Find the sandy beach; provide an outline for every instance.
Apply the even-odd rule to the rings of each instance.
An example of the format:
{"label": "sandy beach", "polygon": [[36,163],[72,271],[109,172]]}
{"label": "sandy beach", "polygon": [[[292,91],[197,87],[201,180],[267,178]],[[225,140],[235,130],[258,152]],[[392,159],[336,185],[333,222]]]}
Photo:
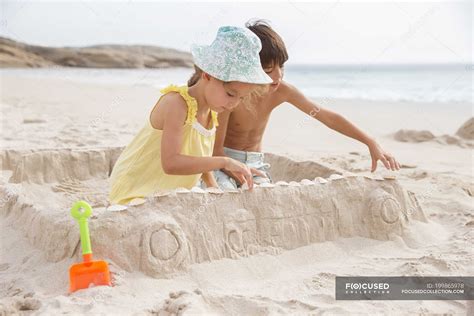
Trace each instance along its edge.
{"label": "sandy beach", "polygon": [[[335,276],[473,276],[474,229],[473,124],[463,127],[463,138],[455,133],[472,115],[472,103],[442,102],[381,101],[354,99],[323,99],[315,101],[345,116],[372,135],[401,162],[402,170],[389,173],[380,163],[376,173],[370,174],[370,156],[364,145],[338,134],[287,105],[282,105],[273,113],[264,137],[264,149],[272,163],[272,172],[281,183],[271,188],[256,188],[255,192],[219,193],[213,198],[212,192],[163,193],[122,211],[112,211],[106,198],[108,175],[118,154],[144,123],[159,94],[158,88],[146,84],[88,83],[73,77],[35,77],[6,72],[1,75],[1,126],[0,233],[0,315],[30,314],[149,315],[237,315],[311,314],[316,315],[353,314],[428,315],[437,314],[470,315],[474,313],[473,301],[336,301],[334,296]],[[78,198],[88,199],[97,215],[91,221],[91,235],[94,255],[109,262],[113,277],[113,287],[99,287],[68,294],[68,268],[80,260],[78,227],[68,213],[68,206]],[[356,194],[380,192],[378,188],[385,188],[398,200],[408,197],[406,204],[416,210],[403,222],[396,226],[365,221],[364,212],[374,206]],[[335,220],[322,229],[304,216],[292,221],[299,211],[314,214],[326,208],[324,202],[333,200],[341,204],[334,206]],[[170,231],[179,230],[178,235],[153,235],[155,221]],[[227,234],[222,245],[208,241],[220,228]],[[260,239],[273,226],[282,228],[272,240]],[[276,223],[268,225],[259,221],[281,214]],[[150,245],[146,246],[139,238],[150,238]],[[152,245],[154,238],[159,241],[158,250]],[[307,227],[306,235],[300,235],[301,227]],[[213,226],[216,221],[225,228]],[[239,233],[234,241],[232,232]]]}

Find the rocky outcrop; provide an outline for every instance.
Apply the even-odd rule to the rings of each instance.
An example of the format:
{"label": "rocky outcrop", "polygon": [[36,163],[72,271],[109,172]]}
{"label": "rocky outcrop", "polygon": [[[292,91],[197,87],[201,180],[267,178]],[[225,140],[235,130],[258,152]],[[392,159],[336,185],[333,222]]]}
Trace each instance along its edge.
{"label": "rocky outcrop", "polygon": [[25,44],[6,38],[0,37],[0,67],[52,67],[56,66],[71,67],[98,68],[158,68],[181,67],[191,67],[193,64],[191,54],[173,49],[152,46],[136,45],[100,45],[85,47],[47,47]]}

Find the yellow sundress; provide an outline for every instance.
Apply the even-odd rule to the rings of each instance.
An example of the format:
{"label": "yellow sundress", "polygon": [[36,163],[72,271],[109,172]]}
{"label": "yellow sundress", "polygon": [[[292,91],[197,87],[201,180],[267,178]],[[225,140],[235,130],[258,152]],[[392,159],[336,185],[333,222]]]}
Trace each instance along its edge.
{"label": "yellow sundress", "polygon": [[[142,198],[150,195],[157,191],[182,187],[190,189],[197,184],[202,174],[182,175],[168,175],[163,170],[161,162],[161,143],[162,131],[152,127],[149,116],[145,125],[121,154],[113,168],[110,178],[111,189],[109,195],[110,201],[114,204],[126,204],[135,198]],[[211,110],[212,122],[212,129],[207,129],[196,120],[197,106],[197,100],[188,94],[188,86],[183,86],[170,85],[161,90],[162,96],[170,92],[178,92],[187,103],[187,117],[183,129],[183,134],[181,154],[192,156],[212,156],[217,123],[217,112]]]}

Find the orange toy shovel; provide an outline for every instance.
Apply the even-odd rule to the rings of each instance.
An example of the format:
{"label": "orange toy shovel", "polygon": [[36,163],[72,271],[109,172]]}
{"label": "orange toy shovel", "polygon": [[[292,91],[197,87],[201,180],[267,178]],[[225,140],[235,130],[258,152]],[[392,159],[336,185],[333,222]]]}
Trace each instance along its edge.
{"label": "orange toy shovel", "polygon": [[108,264],[104,261],[92,261],[92,252],[87,219],[92,213],[92,208],[86,201],[77,201],[71,209],[71,215],[79,222],[81,243],[83,258],[83,263],[75,264],[71,266],[69,271],[70,281],[70,292],[73,292],[77,290],[87,288],[92,284],[97,286],[100,285],[111,285],[110,278],[110,273],[108,268]]}

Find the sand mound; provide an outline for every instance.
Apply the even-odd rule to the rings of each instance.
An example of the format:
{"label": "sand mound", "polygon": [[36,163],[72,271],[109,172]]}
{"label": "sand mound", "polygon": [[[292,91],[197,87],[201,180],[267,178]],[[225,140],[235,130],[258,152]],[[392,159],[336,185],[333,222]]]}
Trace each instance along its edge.
{"label": "sand mound", "polygon": [[[44,251],[48,260],[57,261],[75,256],[79,259],[79,236],[77,228],[68,211],[74,200],[85,199],[94,206],[94,216],[90,222],[94,251],[97,256],[106,258],[126,271],[139,270],[154,277],[165,277],[174,272],[185,270],[192,264],[226,258],[239,258],[261,253],[277,254],[285,250],[343,237],[362,237],[384,240],[403,235],[406,227],[413,220],[426,221],[425,216],[414,195],[402,188],[397,181],[371,178],[346,174],[314,162],[296,162],[281,156],[268,154],[268,160],[275,170],[277,183],[258,187],[252,192],[245,191],[225,192],[218,190],[191,190],[181,189],[165,192],[158,192],[137,205],[119,209],[110,207],[107,199],[108,175],[122,148],[107,148],[92,150],[53,150],[1,152],[2,165],[14,170],[8,182],[1,186],[0,198],[3,202],[2,215],[10,223],[22,231],[34,246]],[[303,170],[308,175],[317,177],[315,181],[301,178],[297,170]]]}
{"label": "sand mound", "polygon": [[474,117],[472,117],[468,120],[457,130],[456,135],[457,135],[462,138],[470,140],[474,140]]}
{"label": "sand mound", "polygon": [[432,140],[436,137],[429,131],[425,130],[422,131],[410,130],[401,129],[394,134],[394,139],[403,142],[423,142],[427,141]]}
{"label": "sand mound", "polygon": [[[454,136],[445,134],[446,135],[436,136],[429,131],[425,130],[420,131],[412,130],[406,130],[402,129],[393,134],[393,138],[398,141],[403,142],[416,143],[432,141],[440,144],[447,145],[456,145],[460,147],[467,148],[474,148],[474,142],[471,141],[474,134],[474,119],[472,119],[463,124],[463,125]],[[463,138],[459,137],[462,133]]]}

